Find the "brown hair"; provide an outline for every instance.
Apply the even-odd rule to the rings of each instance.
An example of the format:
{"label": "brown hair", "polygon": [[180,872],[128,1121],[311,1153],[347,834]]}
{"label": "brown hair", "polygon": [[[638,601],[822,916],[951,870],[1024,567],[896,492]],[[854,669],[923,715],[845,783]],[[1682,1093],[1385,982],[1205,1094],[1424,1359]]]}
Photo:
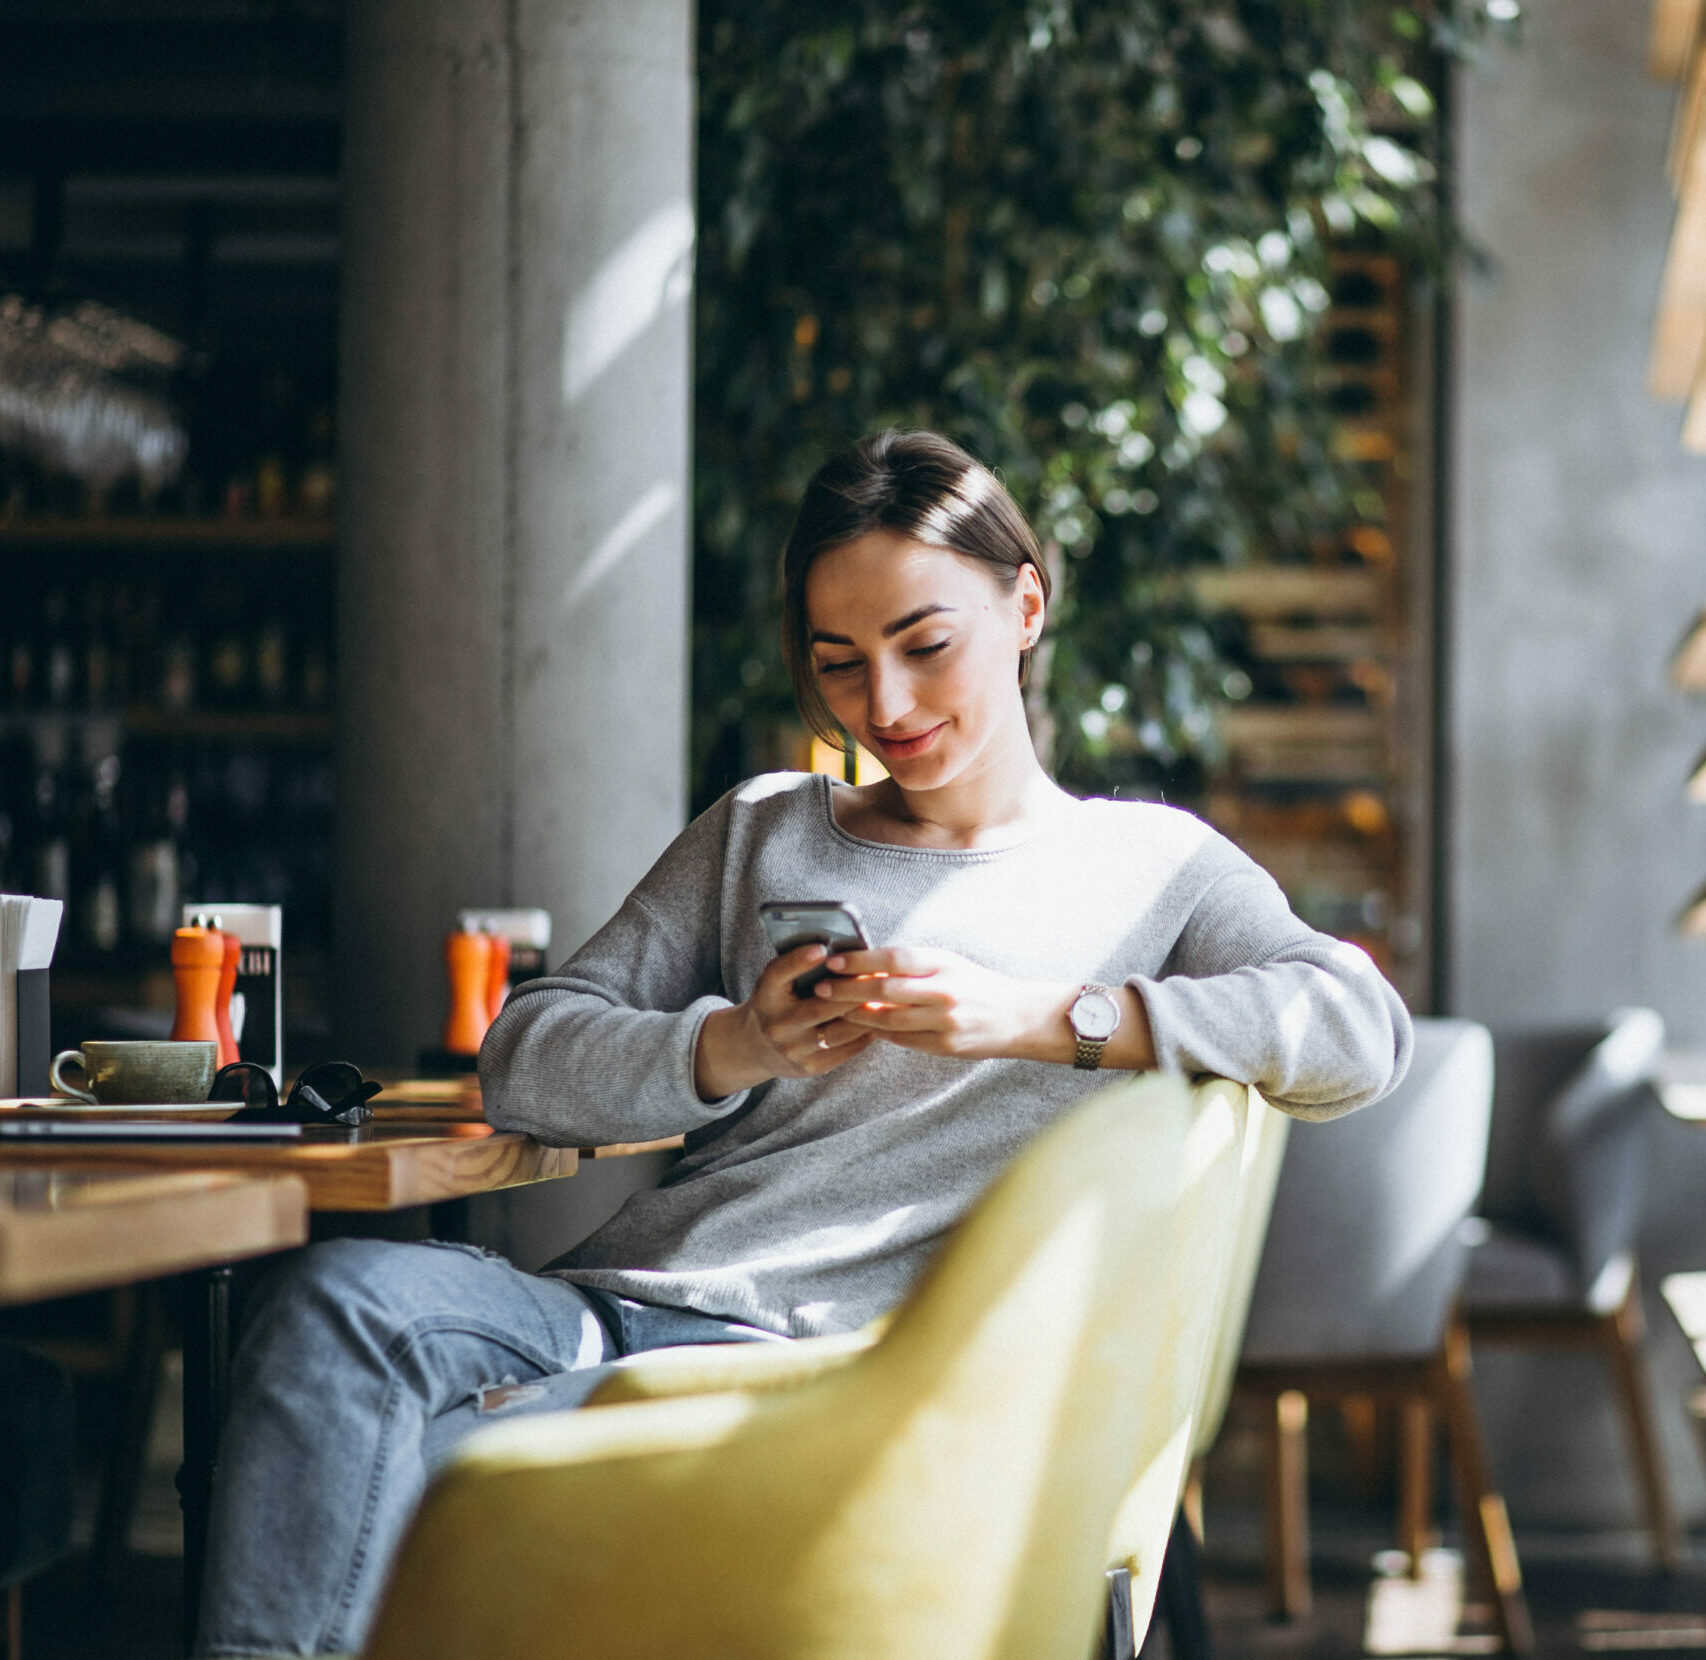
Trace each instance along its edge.
{"label": "brown hair", "polygon": [[[808,572],[819,555],[883,529],[926,545],[943,548],[984,563],[1004,592],[1011,592],[1024,564],[1036,568],[1046,602],[1051,585],[1035,534],[1015,502],[991,472],[952,441],[932,432],[889,429],[860,441],[826,461],[808,483],[782,558],[782,656],[801,712],[813,732],[832,744],[842,744],[840,728],[823,699],[811,656],[805,593]],[[1033,647],[1020,653],[1018,675],[1021,686],[1027,677]]]}

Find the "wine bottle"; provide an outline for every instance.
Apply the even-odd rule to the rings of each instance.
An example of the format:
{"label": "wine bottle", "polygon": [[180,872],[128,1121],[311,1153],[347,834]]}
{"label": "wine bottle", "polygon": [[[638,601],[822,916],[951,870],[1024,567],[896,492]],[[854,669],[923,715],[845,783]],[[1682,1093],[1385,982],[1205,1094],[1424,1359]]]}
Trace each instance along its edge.
{"label": "wine bottle", "polygon": [[44,726],[41,730],[33,791],[32,856],[33,879],[32,890],[38,896],[69,902],[71,887],[70,871],[71,803],[75,777],[69,758],[70,745],[63,728]]}
{"label": "wine bottle", "polygon": [[182,895],[179,836],[187,816],[187,796],[181,775],[155,765],[137,788],[138,834],[129,854],[128,926],[133,939],[158,946],[170,940],[178,924]]}
{"label": "wine bottle", "polygon": [[113,703],[113,652],[109,621],[108,596],[104,585],[95,580],[86,587],[84,598],[84,620],[82,650],[82,677],[84,697],[90,710],[104,710]]}
{"label": "wine bottle", "polygon": [[122,848],[116,801],[121,765],[118,753],[101,754],[86,770],[86,782],[80,793],[72,860],[73,886],[77,896],[76,919],[80,944],[102,956],[116,950],[122,937],[121,886]]}
{"label": "wine bottle", "polygon": [[44,695],[42,700],[47,707],[58,709],[70,708],[75,698],[77,687],[77,652],[71,632],[69,599],[64,589],[57,589],[50,593],[43,606],[41,642],[37,659]]}

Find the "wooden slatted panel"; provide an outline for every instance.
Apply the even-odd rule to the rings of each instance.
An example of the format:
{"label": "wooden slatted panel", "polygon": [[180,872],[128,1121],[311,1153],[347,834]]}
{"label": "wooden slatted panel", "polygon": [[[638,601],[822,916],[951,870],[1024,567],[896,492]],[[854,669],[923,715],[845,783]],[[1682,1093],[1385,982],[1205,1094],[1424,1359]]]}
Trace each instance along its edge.
{"label": "wooden slatted panel", "polygon": [[1674,400],[1688,399],[1693,391],[1706,333],[1706,157],[1699,156],[1698,145],[1680,201],[1667,255],[1649,373],[1649,388],[1656,397]]}
{"label": "wooden slatted panel", "polygon": [[1262,566],[1228,570],[1209,570],[1191,573],[1188,584],[1198,604],[1207,610],[1237,612],[1250,617],[1276,618],[1305,613],[1317,617],[1373,616],[1381,613],[1391,584],[1384,573],[1363,569],[1337,569],[1302,566]]}
{"label": "wooden slatted panel", "polygon": [[1679,79],[1686,64],[1690,46],[1698,27],[1702,9],[1702,0],[1655,0],[1649,35],[1647,69],[1652,78],[1668,81]]}
{"label": "wooden slatted panel", "polygon": [[1667,148],[1666,170],[1673,189],[1679,192],[1682,186],[1688,159],[1699,133],[1701,120],[1706,109],[1706,51],[1701,50],[1706,43],[1706,36],[1697,34],[1690,48],[1687,62],[1679,77],[1683,84],[1677,101]]}
{"label": "wooden slatted panel", "polygon": [[1660,398],[1691,401],[1684,442],[1705,444],[1706,410],[1701,410],[1701,364],[1706,341],[1706,35],[1697,17],[1684,91],[1673,135],[1671,166],[1678,193],[1678,209],[1668,248],[1660,294],[1649,373],[1649,389]]}
{"label": "wooden slatted panel", "polygon": [[1697,369],[1684,421],[1682,439],[1685,448],[1693,453],[1706,454],[1706,349],[1703,349],[1700,363]]}
{"label": "wooden slatted panel", "polygon": [[1691,691],[1706,691],[1706,612],[1702,612],[1696,619],[1687,635],[1673,656],[1671,667],[1673,683],[1681,689]]}

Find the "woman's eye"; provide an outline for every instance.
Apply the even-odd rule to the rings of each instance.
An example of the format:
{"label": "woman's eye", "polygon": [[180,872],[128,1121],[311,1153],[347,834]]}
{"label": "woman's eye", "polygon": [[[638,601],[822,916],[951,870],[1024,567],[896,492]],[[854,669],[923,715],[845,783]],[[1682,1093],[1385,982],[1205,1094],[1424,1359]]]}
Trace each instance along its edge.
{"label": "woman's eye", "polygon": [[947,638],[933,643],[913,648],[909,651],[909,655],[915,658],[928,658],[934,656],[944,650],[950,642]]}
{"label": "woman's eye", "polygon": [[861,666],[860,660],[853,659],[834,662],[819,662],[817,672],[821,675],[845,675]]}

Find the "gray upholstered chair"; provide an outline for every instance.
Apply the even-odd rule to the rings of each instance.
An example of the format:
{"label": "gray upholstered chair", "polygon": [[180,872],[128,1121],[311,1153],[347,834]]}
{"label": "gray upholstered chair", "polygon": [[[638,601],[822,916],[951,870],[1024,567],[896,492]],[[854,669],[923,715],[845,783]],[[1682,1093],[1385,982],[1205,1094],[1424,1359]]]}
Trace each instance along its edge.
{"label": "gray upholstered chair", "polygon": [[1502,1501],[1489,1485],[1470,1385],[1469,1341],[1455,1311],[1470,1248],[1463,1230],[1480,1193],[1492,1104],[1493,1050],[1486,1028],[1462,1020],[1420,1020],[1410,1073],[1388,1098],[1340,1121],[1295,1125],[1289,1138],[1247,1324],[1235,1391],[1263,1402],[1269,1419],[1268,1564],[1275,1611],[1296,1616],[1309,1607],[1305,1433],[1309,1404],[1372,1398],[1399,1406],[1403,1449],[1401,1541],[1417,1561],[1427,1522],[1424,1499],[1433,1420],[1443,1422],[1472,1565],[1491,1595],[1500,1635],[1513,1651],[1533,1644],[1520,1573]]}
{"label": "gray upholstered chair", "polygon": [[1484,1226],[1471,1256],[1462,1305],[1474,1342],[1596,1348],[1607,1360],[1626,1425],[1656,1561],[1667,1569],[1677,1562],[1677,1539],[1648,1402],[1641,1354],[1642,1318],[1635,1250],[1653,1132],[1664,1110],[1653,1086],[1664,1046],[1664,1023],[1652,1009],[1628,1009],[1598,1023],[1495,1031],[1495,1095],[1485,1186],[1478,1210]]}

